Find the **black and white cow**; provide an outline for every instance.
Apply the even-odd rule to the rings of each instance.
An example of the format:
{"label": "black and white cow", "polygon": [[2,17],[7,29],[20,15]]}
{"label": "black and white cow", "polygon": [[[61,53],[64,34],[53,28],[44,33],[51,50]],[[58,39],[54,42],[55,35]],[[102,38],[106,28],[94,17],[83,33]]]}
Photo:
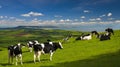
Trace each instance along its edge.
{"label": "black and white cow", "polygon": [[37,41],[33,41],[33,45],[34,55],[34,62],[36,62],[36,58],[38,58],[39,63],[40,61],[40,56],[43,49],[43,45],[41,44],[36,40]]}
{"label": "black and white cow", "polygon": [[112,28],[108,28],[104,30],[109,33],[111,34],[109,35],[113,34],[114,36],[114,32]]}
{"label": "black and white cow", "polygon": [[40,59],[41,53],[45,54],[50,53],[50,61],[52,61],[52,57],[54,52],[59,48],[62,49],[63,48],[61,43],[60,42],[58,43],[55,42],[51,44],[46,42],[47,43],[43,43],[39,44],[38,41],[36,41],[33,47],[34,49],[34,53],[35,51],[34,56],[34,62],[36,62],[36,56],[40,62]]}
{"label": "black and white cow", "polygon": [[34,45],[33,41],[29,41],[27,44],[29,51],[32,52],[33,48],[33,43]]}
{"label": "black and white cow", "polygon": [[75,39],[78,40],[88,40],[92,39],[92,35],[90,34],[85,34],[87,35],[82,34],[82,35]]}
{"label": "black and white cow", "polygon": [[15,56],[16,60],[16,66],[18,62],[18,60],[19,58],[22,66],[23,62],[22,64],[22,49],[21,49],[23,45],[24,44],[17,43],[19,44],[9,46],[8,49],[8,63],[12,63],[13,65],[13,59]]}
{"label": "black and white cow", "polygon": [[108,33],[99,35],[100,41],[109,40],[110,40],[110,33],[106,32]]}
{"label": "black and white cow", "polygon": [[82,38],[82,40],[88,40],[92,39],[92,35],[90,34],[86,35],[85,34]]}
{"label": "black and white cow", "polygon": [[53,45],[44,43],[44,46],[43,51],[46,55],[46,53],[50,53],[50,61],[52,61],[52,57],[54,52],[59,48],[62,49],[63,47],[61,43],[62,42],[53,42]]}

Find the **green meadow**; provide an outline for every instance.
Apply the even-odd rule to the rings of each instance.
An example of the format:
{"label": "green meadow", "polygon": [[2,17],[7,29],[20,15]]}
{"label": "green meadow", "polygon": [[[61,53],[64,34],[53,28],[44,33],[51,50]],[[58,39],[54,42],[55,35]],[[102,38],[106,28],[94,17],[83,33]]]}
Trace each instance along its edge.
{"label": "green meadow", "polygon": [[[58,30],[47,30],[41,29],[35,30],[18,29],[14,30],[0,30],[0,67],[120,67],[120,30],[114,30],[115,34],[111,36],[111,40],[101,41],[98,40],[95,35],[93,35],[91,40],[81,40],[75,41],[76,37],[80,35],[82,32],[80,31],[76,31]],[[53,41],[57,42],[59,41],[64,43],[63,44],[63,49],[59,49],[55,52],[53,56],[53,60],[51,61],[49,61],[49,54],[41,55],[41,62],[34,63],[33,60],[33,52],[28,52],[28,48],[27,47],[23,47],[22,49],[23,53],[23,65],[20,65],[20,63],[18,63],[18,66],[15,66],[15,64],[8,64],[8,53],[7,48],[9,45],[13,45],[19,43],[19,42],[25,44],[30,40],[38,40],[40,43],[45,42],[46,42],[47,39],[51,39]],[[64,38],[71,34],[74,35],[67,41],[65,41],[63,42],[63,37]],[[90,33],[88,32],[83,32],[85,33]],[[101,31],[100,33],[102,33]]]}

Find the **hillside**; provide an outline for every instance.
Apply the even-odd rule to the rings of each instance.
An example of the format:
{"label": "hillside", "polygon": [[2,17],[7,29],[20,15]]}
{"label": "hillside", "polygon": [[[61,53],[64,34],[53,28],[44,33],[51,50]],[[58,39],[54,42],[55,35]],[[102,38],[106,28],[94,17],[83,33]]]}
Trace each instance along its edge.
{"label": "hillside", "polygon": [[[72,31],[54,30],[27,30],[21,29],[23,30],[8,30],[0,31],[0,38],[1,36],[0,43],[0,54],[3,54],[1,55],[0,56],[0,67],[16,67],[15,65],[11,65],[7,64],[8,55],[7,54],[7,49],[6,47],[11,44],[18,43],[16,42],[21,42],[25,44],[28,40],[33,40],[35,39],[41,42],[47,41],[45,40],[49,38],[50,38],[54,41],[60,41],[65,37],[71,33],[74,35],[74,36],[67,41],[63,43],[63,47],[64,47],[62,50],[58,49],[53,56],[53,61],[49,61],[49,55],[42,55],[41,58],[41,62],[37,62],[35,65],[33,62],[33,53],[28,52],[28,48],[27,47],[23,48],[23,67],[120,67],[120,63],[119,65],[120,59],[120,30],[116,30],[115,33],[115,35],[112,35],[111,40],[102,41],[98,41],[100,40],[95,38],[97,37],[93,36],[92,40],[87,41],[85,40],[79,41],[75,41],[76,36],[80,35],[82,33],[77,31]],[[19,67],[21,67],[21,65],[16,66]],[[44,37],[44,38],[41,37],[45,36]]]}

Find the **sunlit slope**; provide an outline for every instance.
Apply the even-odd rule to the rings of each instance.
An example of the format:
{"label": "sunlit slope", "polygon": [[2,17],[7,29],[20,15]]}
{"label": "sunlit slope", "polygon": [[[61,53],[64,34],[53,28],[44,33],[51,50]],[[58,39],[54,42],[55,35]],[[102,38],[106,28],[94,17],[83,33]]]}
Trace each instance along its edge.
{"label": "sunlit slope", "polygon": [[[57,67],[120,67],[120,63],[119,65],[120,59],[120,30],[116,30],[118,31],[115,31],[115,35],[113,35],[111,36],[111,40],[102,41],[98,41],[100,40],[95,38],[97,37],[93,36],[92,40],[87,41],[85,40],[79,41],[75,41],[76,36],[69,39],[69,40],[63,43],[63,47],[65,48],[61,49],[58,49],[53,56],[53,61],[49,61],[49,55],[42,55],[41,58],[41,62],[36,62],[38,63],[34,64],[33,59],[33,54],[35,53],[31,52],[33,53],[28,52],[28,48],[26,47],[21,49],[23,49],[23,67],[52,67],[50,66]],[[0,67],[17,67],[14,65],[8,65],[7,62],[8,58],[6,57],[8,57],[7,48],[3,47],[0,47]],[[75,32],[73,32],[73,34],[80,34]],[[16,66],[19,67],[21,67],[21,65]],[[60,42],[61,40],[60,38],[60,40],[58,39]],[[39,38],[38,40],[40,40]],[[24,41],[23,43],[25,43]]]}

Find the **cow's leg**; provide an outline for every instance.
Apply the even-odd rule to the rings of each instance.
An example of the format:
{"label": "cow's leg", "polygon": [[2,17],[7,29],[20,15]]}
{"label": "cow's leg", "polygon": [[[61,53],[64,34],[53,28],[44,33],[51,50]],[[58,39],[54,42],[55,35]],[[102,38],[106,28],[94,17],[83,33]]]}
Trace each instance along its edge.
{"label": "cow's leg", "polygon": [[36,62],[36,58],[37,54],[38,53],[34,52],[34,64]]}
{"label": "cow's leg", "polygon": [[22,54],[19,55],[20,59],[21,65],[23,65],[22,60]]}
{"label": "cow's leg", "polygon": [[50,53],[50,61],[52,61],[53,52],[51,50]]}
{"label": "cow's leg", "polygon": [[39,50],[38,55],[37,57],[39,62],[40,62],[41,50],[40,52]]}
{"label": "cow's leg", "polygon": [[16,56],[16,66],[18,61],[18,56]]}
{"label": "cow's leg", "polygon": [[12,64],[14,64],[13,60],[14,56],[11,56],[11,60]]}
{"label": "cow's leg", "polygon": [[11,59],[10,53],[10,49],[8,52],[8,63],[10,63],[10,57]]}
{"label": "cow's leg", "polygon": [[29,51],[32,52],[32,47],[29,47]]}

